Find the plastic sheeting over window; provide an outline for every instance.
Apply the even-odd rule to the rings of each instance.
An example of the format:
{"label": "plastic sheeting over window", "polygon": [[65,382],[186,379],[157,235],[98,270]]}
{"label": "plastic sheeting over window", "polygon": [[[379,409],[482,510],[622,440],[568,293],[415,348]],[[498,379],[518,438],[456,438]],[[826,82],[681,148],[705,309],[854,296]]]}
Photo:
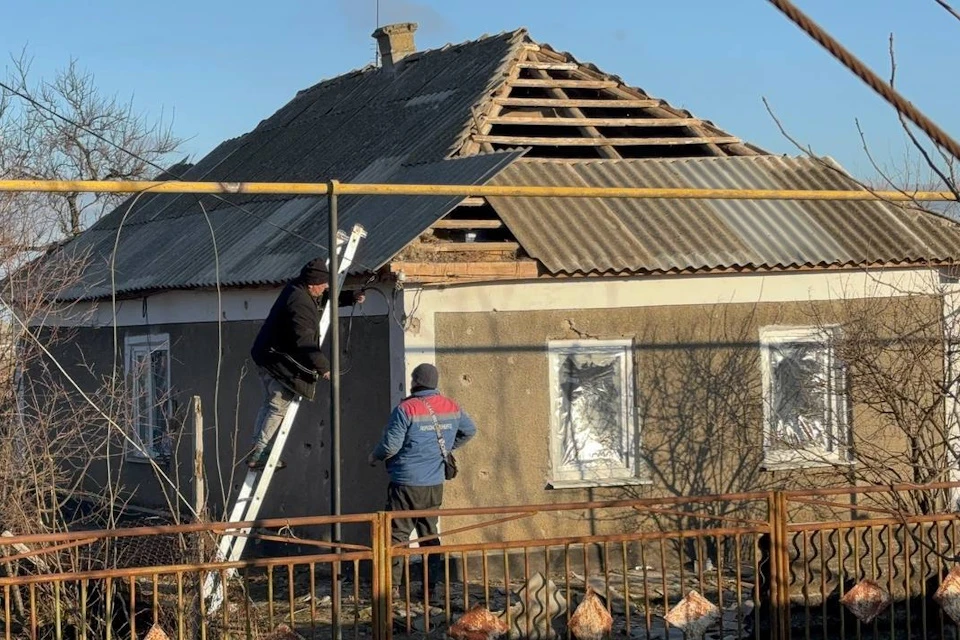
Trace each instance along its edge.
{"label": "plastic sheeting over window", "polygon": [[829,349],[823,344],[785,343],[770,346],[769,351],[772,386],[772,405],[774,446],[791,448],[815,446],[827,446],[829,442],[828,423],[830,418],[829,381]]}
{"label": "plastic sheeting over window", "polygon": [[633,409],[632,404],[632,373],[630,344],[598,342],[595,346],[581,343],[576,346],[559,347],[551,345],[551,377],[553,381],[554,423],[553,445],[554,475],[556,479],[571,480],[623,477],[632,474]]}
{"label": "plastic sheeting over window", "polygon": [[778,329],[770,328],[763,332],[764,374],[764,385],[767,416],[767,440],[768,460],[775,462],[804,461],[840,461],[843,457],[849,435],[845,410],[846,404],[842,394],[844,373],[842,364],[837,362],[832,342],[834,338],[831,331],[812,328]]}

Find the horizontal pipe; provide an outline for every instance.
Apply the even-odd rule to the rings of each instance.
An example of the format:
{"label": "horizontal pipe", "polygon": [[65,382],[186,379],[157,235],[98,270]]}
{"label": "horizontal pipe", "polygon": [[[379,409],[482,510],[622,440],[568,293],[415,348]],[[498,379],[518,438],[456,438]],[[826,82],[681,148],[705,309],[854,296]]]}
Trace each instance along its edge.
{"label": "horizontal pipe", "polygon": [[819,521],[787,524],[786,530],[791,532],[844,530],[896,525],[922,524],[954,521],[958,519],[958,514],[934,514],[932,515],[895,517],[891,518],[878,518],[836,521],[832,522],[826,521]]}
{"label": "horizontal pipe", "polygon": [[15,544],[27,544],[45,542],[60,542],[81,539],[94,540],[163,535],[204,532],[220,533],[230,530],[259,527],[270,528],[331,525],[336,521],[346,524],[356,524],[371,523],[377,518],[376,514],[352,514],[335,517],[331,516],[311,516],[292,518],[279,518],[238,522],[223,522],[199,523],[114,529],[90,530],[57,533],[17,535],[1,538],[0,545],[11,546]]}
{"label": "horizontal pipe", "polygon": [[767,492],[751,492],[746,493],[664,498],[647,498],[613,501],[571,502],[563,503],[542,503],[538,504],[456,508],[405,511],[401,512],[387,512],[388,517],[398,517],[411,518],[441,516],[446,517],[511,514],[516,513],[547,513],[577,510],[617,508],[631,508],[662,505],[703,504],[735,501],[739,502],[766,501],[768,497]]}
{"label": "horizontal pipe", "polygon": [[[521,186],[495,185],[441,185],[340,183],[337,188],[339,195],[379,195],[489,197],[565,197],[761,200],[825,200],[858,201],[882,200],[894,202],[933,201],[956,201],[956,196],[952,192],[920,191],[913,192],[849,190],[765,190],[666,188]],[[57,181],[35,180],[0,180],[0,192],[63,192],[138,193],[144,191],[156,193],[301,195],[327,195],[329,187],[327,183],[215,182],[159,181]]]}
{"label": "horizontal pipe", "polygon": [[[449,530],[445,530],[442,535],[448,537],[461,533],[489,527],[535,516],[538,513],[521,513],[478,523]],[[397,549],[406,548],[415,543],[422,545],[426,542],[440,538],[441,534],[432,534],[426,536],[408,540],[391,546],[392,549]]]}
{"label": "horizontal pipe", "polygon": [[[351,514],[339,516],[313,516],[293,518],[279,518],[240,522],[194,523],[189,524],[55,533],[20,535],[3,538],[2,545],[26,544],[48,542],[64,542],[82,539],[90,541],[102,539],[203,532],[221,533],[230,530],[257,527],[273,528],[317,525],[374,523],[378,514]],[[748,492],[733,494],[636,499],[628,500],[554,503],[438,509],[387,513],[387,518],[400,517],[458,517],[513,514],[552,513],[576,510],[651,507],[662,505],[707,504],[719,502],[745,502],[767,500],[767,492]],[[960,481],[924,485],[909,484],[811,489],[784,492],[788,500],[797,497],[829,496],[857,494],[960,488]]]}
{"label": "horizontal pipe", "polygon": [[0,564],[4,564],[23,559],[30,559],[37,564],[45,563],[44,558],[35,558],[39,556],[62,551],[93,543],[95,539],[82,539],[76,541],[15,554],[15,555],[0,557]]}
{"label": "horizontal pipe", "polygon": [[724,528],[693,530],[657,531],[585,536],[573,536],[538,539],[452,544],[414,548],[392,548],[390,554],[394,556],[439,555],[439,554],[529,548],[560,547],[568,545],[591,545],[601,543],[632,542],[655,540],[678,540],[696,538],[709,538],[728,537],[738,535],[757,535],[769,533],[770,527],[765,525],[760,527]]}
{"label": "horizontal pipe", "polygon": [[871,485],[847,487],[831,487],[816,489],[789,490],[784,492],[789,501],[797,496],[803,497],[820,496],[853,495],[876,493],[889,493],[911,491],[930,491],[946,489],[960,488],[960,482],[955,481],[927,484],[904,483],[889,485]]}
{"label": "horizontal pipe", "polygon": [[202,563],[95,570],[55,574],[21,575],[0,577],[0,587],[52,582],[73,582],[85,580],[111,579],[150,576],[161,576],[204,571],[218,571],[232,569],[255,568],[320,564],[330,564],[355,560],[370,561],[374,560],[372,552],[346,552],[341,554],[334,553],[304,556],[292,556],[218,563]]}

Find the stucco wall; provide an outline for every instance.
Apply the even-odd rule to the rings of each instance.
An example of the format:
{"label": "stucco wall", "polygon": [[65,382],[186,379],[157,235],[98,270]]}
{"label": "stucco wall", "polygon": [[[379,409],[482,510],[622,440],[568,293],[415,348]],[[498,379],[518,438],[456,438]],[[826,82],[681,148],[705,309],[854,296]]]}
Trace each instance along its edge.
{"label": "stucco wall", "polygon": [[[209,503],[216,513],[222,510],[224,492],[235,491],[247,469],[234,463],[248,451],[253,423],[261,401],[261,387],[248,352],[261,322],[255,320],[222,323],[223,354],[218,395],[216,391],[218,330],[215,322],[119,327],[117,336],[121,350],[127,335],[169,334],[171,349],[171,384],[175,402],[180,405],[184,416],[193,394],[202,398],[205,433],[205,458]],[[371,473],[365,459],[380,434],[391,409],[388,316],[341,318],[342,388],[343,512],[369,512],[382,508],[386,482],[384,473]],[[289,467],[276,473],[260,517],[304,516],[329,513],[329,384],[320,382],[317,401],[303,404],[283,456]],[[112,328],[71,327],[60,332],[70,339],[52,344],[52,353],[86,390],[95,388],[109,372],[113,357],[114,334]],[[164,510],[167,505],[154,471],[142,462],[125,461],[114,446],[112,465],[132,503]],[[192,501],[192,468],[193,434],[188,420],[174,457],[163,470],[180,484],[182,492]],[[106,461],[93,465],[86,479],[87,487],[103,486],[107,477]],[[121,368],[124,362],[122,352],[117,360]],[[90,429],[102,429],[102,425],[90,424]]]}
{"label": "stucco wall", "polygon": [[[461,452],[461,477],[447,485],[444,505],[450,508],[525,503],[549,503],[659,495],[696,495],[839,484],[851,479],[843,470],[768,471],[763,468],[762,403],[759,342],[759,328],[770,325],[819,326],[838,323],[880,343],[908,327],[925,327],[915,338],[927,341],[919,365],[910,370],[920,384],[938,379],[943,362],[937,335],[941,310],[937,298],[915,296],[908,298],[869,298],[848,300],[622,307],[618,308],[436,313],[433,318],[434,356],[441,373],[441,389],[459,400],[475,419],[480,430],[477,439]],[[551,405],[548,384],[547,340],[628,338],[635,341],[636,397],[643,453],[650,462],[644,484],[609,488],[548,489],[551,473],[549,432]],[[616,513],[588,512],[560,517],[538,516],[490,528],[468,537],[495,539],[613,532],[641,525],[641,519],[627,510]],[[903,434],[878,417],[875,405],[855,402],[851,412],[855,435],[874,452],[888,451],[892,461],[905,446]],[[479,519],[448,519],[447,530]],[[874,364],[889,366],[881,357]]]}

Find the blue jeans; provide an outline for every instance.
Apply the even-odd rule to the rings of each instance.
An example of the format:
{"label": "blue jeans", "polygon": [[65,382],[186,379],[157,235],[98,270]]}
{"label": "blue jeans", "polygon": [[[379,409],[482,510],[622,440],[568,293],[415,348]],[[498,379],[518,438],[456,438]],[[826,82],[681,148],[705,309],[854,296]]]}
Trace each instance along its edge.
{"label": "blue jeans", "polygon": [[263,403],[257,417],[254,429],[253,440],[254,452],[258,454],[266,450],[269,444],[279,429],[288,408],[295,395],[261,367],[258,367],[258,372],[264,393]]}

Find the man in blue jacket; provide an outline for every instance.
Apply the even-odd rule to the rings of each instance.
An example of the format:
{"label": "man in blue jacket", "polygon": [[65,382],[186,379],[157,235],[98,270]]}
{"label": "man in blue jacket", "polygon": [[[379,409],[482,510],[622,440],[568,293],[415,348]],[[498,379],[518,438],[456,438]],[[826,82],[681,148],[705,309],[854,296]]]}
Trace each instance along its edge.
{"label": "man in blue jacket", "polygon": [[[439,373],[433,365],[421,364],[413,370],[411,382],[411,395],[403,400],[393,411],[382,438],[368,459],[371,465],[384,460],[390,479],[386,507],[387,511],[438,510],[442,505],[445,463],[438,435],[439,430],[447,452],[460,448],[476,434],[476,428],[470,416],[452,399],[437,392]],[[419,539],[438,535],[438,517],[406,518],[394,517],[392,521],[391,537],[395,545],[407,542],[411,533],[415,528]],[[431,584],[443,576],[443,562],[439,555],[431,555],[427,568]],[[403,574],[401,560],[396,558],[392,567],[394,597],[399,596],[399,585]],[[422,547],[440,545],[439,536],[420,543]]]}

